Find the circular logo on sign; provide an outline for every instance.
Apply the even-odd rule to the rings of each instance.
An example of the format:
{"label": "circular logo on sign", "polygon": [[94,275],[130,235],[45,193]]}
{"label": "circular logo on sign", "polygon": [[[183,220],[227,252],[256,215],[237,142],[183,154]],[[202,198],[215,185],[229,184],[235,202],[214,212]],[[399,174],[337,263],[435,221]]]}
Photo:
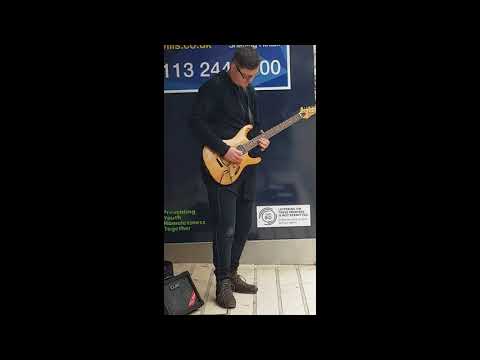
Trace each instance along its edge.
{"label": "circular logo on sign", "polygon": [[272,208],[267,208],[269,207],[262,209],[259,214],[259,218],[263,221],[265,225],[270,225],[274,223],[276,221],[277,217],[277,216]]}

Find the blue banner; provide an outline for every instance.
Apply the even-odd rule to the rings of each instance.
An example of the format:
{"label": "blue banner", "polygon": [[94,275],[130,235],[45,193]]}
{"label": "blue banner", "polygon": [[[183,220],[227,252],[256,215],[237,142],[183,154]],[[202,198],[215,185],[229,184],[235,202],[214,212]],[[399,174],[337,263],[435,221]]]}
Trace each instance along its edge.
{"label": "blue banner", "polygon": [[[247,45],[164,45],[164,93],[180,93],[197,92],[199,87],[215,74],[223,70],[228,70],[234,53],[235,49]],[[258,74],[252,83],[256,90],[291,90],[290,59],[290,45],[250,45],[256,48],[261,58]]]}
{"label": "blue banner", "polygon": [[[257,167],[256,196],[255,208],[252,212],[252,225],[249,235],[249,240],[294,239],[307,239],[316,238],[316,134],[317,118],[313,117],[305,121],[301,121],[272,138],[269,150],[262,154],[262,162]],[[180,95],[164,93],[164,243],[212,242],[212,228],[207,191],[201,176],[201,156],[202,146],[193,133],[189,123],[191,112],[196,100],[196,93],[192,92]],[[315,103],[314,86],[314,58],[312,45],[289,45],[289,69],[291,73],[292,89],[288,91],[259,91],[257,95],[258,115],[262,122],[264,130],[268,130],[297,113],[302,106],[309,106]]]}

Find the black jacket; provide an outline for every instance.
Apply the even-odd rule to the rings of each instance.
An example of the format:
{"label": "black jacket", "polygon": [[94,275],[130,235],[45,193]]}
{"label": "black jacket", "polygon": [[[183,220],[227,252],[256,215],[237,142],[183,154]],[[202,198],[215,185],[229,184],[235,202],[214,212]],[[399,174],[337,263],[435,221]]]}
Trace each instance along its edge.
{"label": "black jacket", "polygon": [[[261,126],[257,115],[258,113],[255,90],[250,84],[245,91],[233,82],[226,71],[222,71],[206,82],[200,87],[194,104],[190,124],[192,129],[202,145],[206,145],[223,157],[230,147],[222,141],[234,137],[241,128],[252,122],[254,127],[248,134],[248,138],[252,138],[260,134]],[[242,194],[244,198],[254,200],[255,188],[256,165],[246,167],[239,178],[235,183],[226,186],[217,184],[210,176],[202,162],[202,174],[207,185],[221,186],[238,194]],[[250,156],[255,157],[261,153],[257,147],[249,152]],[[248,110],[250,107],[251,117]]]}

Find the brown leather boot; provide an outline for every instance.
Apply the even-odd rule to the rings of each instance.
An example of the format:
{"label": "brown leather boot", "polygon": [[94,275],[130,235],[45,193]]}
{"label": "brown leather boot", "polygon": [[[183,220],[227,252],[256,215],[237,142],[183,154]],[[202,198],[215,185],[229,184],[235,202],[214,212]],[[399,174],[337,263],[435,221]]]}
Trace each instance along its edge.
{"label": "brown leather boot", "polygon": [[236,307],[236,301],[233,295],[232,290],[232,285],[230,279],[227,278],[216,282],[216,302],[219,306],[227,309]]}
{"label": "brown leather boot", "polygon": [[230,276],[232,287],[232,291],[235,292],[240,293],[253,294],[257,293],[258,289],[257,286],[253,285],[254,284],[249,284],[238,274],[236,270],[235,270],[231,272]]}

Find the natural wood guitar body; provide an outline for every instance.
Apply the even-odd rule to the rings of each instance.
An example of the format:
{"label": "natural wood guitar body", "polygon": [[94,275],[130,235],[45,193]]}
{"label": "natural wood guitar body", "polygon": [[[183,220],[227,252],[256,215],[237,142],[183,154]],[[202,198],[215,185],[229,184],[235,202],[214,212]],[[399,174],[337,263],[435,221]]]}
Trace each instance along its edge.
{"label": "natural wood guitar body", "polygon": [[[204,163],[212,177],[216,182],[222,185],[229,185],[235,182],[239,177],[246,166],[257,164],[262,161],[260,157],[254,158],[250,157],[247,153],[242,156],[242,162],[238,165],[229,162],[205,145],[203,151],[203,159]],[[249,142],[247,135],[252,128],[252,125],[246,125],[232,138],[228,140],[223,140],[223,142],[232,147],[236,147],[245,144]]]}

